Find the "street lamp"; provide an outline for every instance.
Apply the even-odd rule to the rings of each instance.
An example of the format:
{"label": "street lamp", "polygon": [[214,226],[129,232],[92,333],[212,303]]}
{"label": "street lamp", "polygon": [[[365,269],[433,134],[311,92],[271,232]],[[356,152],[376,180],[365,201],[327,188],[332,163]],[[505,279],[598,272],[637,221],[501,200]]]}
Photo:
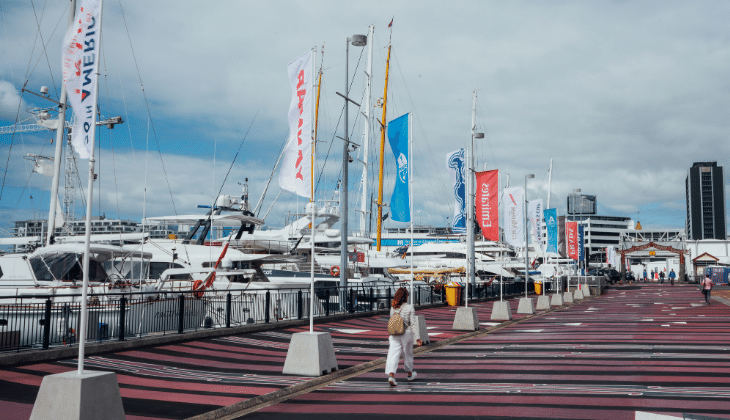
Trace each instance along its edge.
{"label": "street lamp", "polygon": [[340,310],[343,310],[343,304],[346,297],[348,256],[348,174],[349,152],[348,121],[349,101],[357,104],[349,98],[349,45],[361,47],[367,45],[367,36],[363,35],[353,35],[352,38],[347,38],[346,47],[345,95],[341,95],[345,100],[343,150],[343,171],[341,191],[341,248],[340,271],[340,287],[342,291],[340,299]]}

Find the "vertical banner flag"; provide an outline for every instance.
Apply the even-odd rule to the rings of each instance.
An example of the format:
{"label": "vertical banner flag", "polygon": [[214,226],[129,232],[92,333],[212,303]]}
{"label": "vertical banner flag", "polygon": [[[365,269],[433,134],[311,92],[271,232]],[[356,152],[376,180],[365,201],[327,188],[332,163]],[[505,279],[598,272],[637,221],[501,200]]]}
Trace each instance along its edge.
{"label": "vertical banner flag", "polygon": [[390,207],[391,207],[392,220],[402,222],[410,222],[409,183],[409,152],[408,148],[409,138],[408,113],[389,122],[387,128],[388,139],[397,164],[397,174],[393,193],[391,197]]}
{"label": "vertical banner flag", "polygon": [[454,233],[462,234],[466,234],[466,204],[465,149],[461,148],[446,155],[446,162],[447,168],[451,176],[452,180],[455,198],[454,212],[452,224],[452,229]]}
{"label": "vertical banner flag", "polygon": [[505,239],[507,243],[513,246],[521,247],[525,247],[524,226],[523,201],[523,191],[522,187],[504,188],[504,202],[503,206],[504,218],[503,216],[504,225]]}
{"label": "vertical banner flag", "polygon": [[566,240],[567,252],[568,258],[575,260],[579,260],[578,241],[578,231],[577,222],[565,222],[566,230]]}
{"label": "vertical banner flag", "polygon": [[543,206],[543,199],[537,199],[528,202],[528,216],[530,223],[531,233],[533,237],[534,243],[536,243],[536,249],[540,249],[544,251],[544,245],[543,247],[542,236],[543,230],[542,225],[543,219],[542,219],[544,207]]}
{"label": "vertical banner flag", "polygon": [[292,99],[289,110],[288,119],[290,135],[282,156],[279,178],[279,184],[282,189],[304,197],[311,197],[311,177],[312,129],[311,124],[312,116],[312,62],[313,52],[309,51],[288,64],[288,74],[292,91]]}
{"label": "vertical banner flag", "polygon": [[476,173],[477,190],[476,194],[477,219],[483,235],[487,241],[499,241],[498,192],[498,169]]}
{"label": "vertical banner flag", "polygon": [[586,259],[584,242],[585,244],[584,237],[584,226],[579,224],[578,229],[578,244],[579,260],[581,261],[585,261]]}
{"label": "vertical banner flag", "polygon": [[547,230],[546,252],[558,253],[558,227],[557,212],[555,208],[551,209],[544,209],[544,217]]}
{"label": "vertical banner flag", "polygon": [[97,92],[98,54],[101,19],[101,0],[79,0],[77,4],[77,8],[73,25],[69,27],[64,37],[62,49],[63,82],[66,88],[69,102],[74,111],[75,121],[72,131],[72,146],[81,159],[90,159],[92,152],[92,141],[95,135],[95,121]]}

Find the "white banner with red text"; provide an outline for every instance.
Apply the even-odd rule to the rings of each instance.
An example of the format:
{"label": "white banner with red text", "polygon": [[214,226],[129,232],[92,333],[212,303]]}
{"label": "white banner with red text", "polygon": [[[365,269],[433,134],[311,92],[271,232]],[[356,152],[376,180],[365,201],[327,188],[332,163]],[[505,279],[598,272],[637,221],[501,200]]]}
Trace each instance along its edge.
{"label": "white banner with red text", "polygon": [[503,199],[503,216],[505,240],[508,244],[518,247],[525,247],[523,199],[523,191],[522,187],[504,188]]}

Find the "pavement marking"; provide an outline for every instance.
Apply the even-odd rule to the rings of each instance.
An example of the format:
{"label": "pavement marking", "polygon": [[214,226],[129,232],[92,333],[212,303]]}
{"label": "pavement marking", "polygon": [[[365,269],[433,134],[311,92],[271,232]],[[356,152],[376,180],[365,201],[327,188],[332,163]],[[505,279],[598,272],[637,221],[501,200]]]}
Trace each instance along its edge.
{"label": "pavement marking", "polygon": [[344,329],[334,328],[333,330],[348,334],[357,334],[365,332],[369,332],[371,330],[357,329]]}

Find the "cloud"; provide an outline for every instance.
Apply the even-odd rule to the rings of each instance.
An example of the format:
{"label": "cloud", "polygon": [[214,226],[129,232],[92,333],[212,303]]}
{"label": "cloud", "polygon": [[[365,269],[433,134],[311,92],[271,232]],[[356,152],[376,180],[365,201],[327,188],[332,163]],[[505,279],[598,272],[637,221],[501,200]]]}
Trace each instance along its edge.
{"label": "cloud", "polygon": [[5,80],[0,80],[0,119],[14,120],[17,115],[24,116],[27,105],[25,101],[20,96],[19,92],[12,83]]}

